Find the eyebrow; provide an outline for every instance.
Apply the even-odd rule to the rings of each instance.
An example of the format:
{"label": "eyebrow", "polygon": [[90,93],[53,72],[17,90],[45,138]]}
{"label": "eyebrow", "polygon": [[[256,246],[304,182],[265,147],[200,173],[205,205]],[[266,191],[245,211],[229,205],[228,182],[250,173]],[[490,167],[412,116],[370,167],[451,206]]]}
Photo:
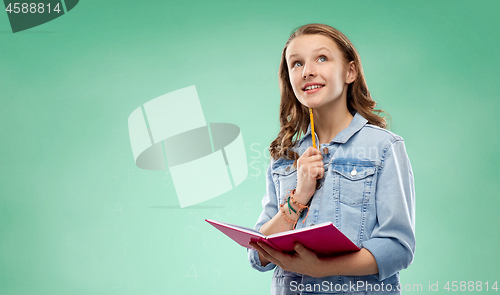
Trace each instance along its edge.
{"label": "eyebrow", "polygon": [[[321,47],[317,49],[313,50],[313,52],[317,52],[323,50],[321,49],[325,49],[331,52],[327,47],[323,46],[324,47]],[[293,57],[299,55],[297,54],[293,54],[289,56],[288,59],[291,59]]]}

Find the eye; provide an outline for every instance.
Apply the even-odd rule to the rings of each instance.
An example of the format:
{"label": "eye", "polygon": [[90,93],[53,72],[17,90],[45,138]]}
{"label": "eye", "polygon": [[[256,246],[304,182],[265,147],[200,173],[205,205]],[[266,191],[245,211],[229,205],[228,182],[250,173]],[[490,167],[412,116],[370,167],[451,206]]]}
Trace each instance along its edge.
{"label": "eye", "polygon": [[293,61],[292,68],[299,66],[302,66],[302,63],[298,61],[295,61],[294,63]]}
{"label": "eye", "polygon": [[327,60],[326,56],[320,56],[318,59],[318,61],[323,62],[327,61]]}

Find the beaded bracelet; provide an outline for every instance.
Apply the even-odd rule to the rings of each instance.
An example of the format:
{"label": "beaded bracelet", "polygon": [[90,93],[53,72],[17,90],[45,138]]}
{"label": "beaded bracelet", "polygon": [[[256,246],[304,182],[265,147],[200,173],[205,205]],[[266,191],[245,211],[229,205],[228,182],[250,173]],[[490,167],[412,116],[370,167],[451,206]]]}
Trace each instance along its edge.
{"label": "beaded bracelet", "polygon": [[291,211],[295,212],[293,213],[297,213],[297,212],[290,204],[290,197],[288,197],[287,200],[289,211],[290,214],[292,214]]}
{"label": "beaded bracelet", "polygon": [[[299,211],[302,211],[307,208],[308,209],[307,212],[306,216],[302,222],[302,223],[306,223],[305,222],[308,216],[309,210],[309,206],[298,203],[293,197],[296,191],[296,189],[293,189],[290,193],[290,197],[292,201],[292,203],[299,207]],[[309,202],[308,204],[311,202],[309,200]]]}
{"label": "beaded bracelet", "polygon": [[[284,216],[286,221],[289,223],[293,223],[293,229],[295,229],[297,223],[300,218],[301,214],[304,209],[309,209],[309,206],[298,203],[293,197],[297,189],[293,189],[287,194],[287,198],[285,202],[288,203],[289,211],[291,215],[290,208],[298,215],[298,219],[294,221],[287,217],[285,211],[281,209],[284,205],[285,204],[280,204],[280,209],[280,210]],[[291,207],[289,201],[290,203],[290,198],[294,204],[299,207],[299,208],[298,212]],[[309,210],[306,211],[308,211],[302,223],[304,223],[308,216]],[[309,201],[308,205],[311,202]]]}
{"label": "beaded bracelet", "polygon": [[[291,205],[289,203],[290,196],[287,195],[287,197],[285,201],[281,204],[278,206],[280,206],[280,210],[284,217],[286,221],[287,222],[292,224],[293,225],[292,229],[295,229],[296,224],[298,220],[300,217],[300,209],[298,213],[297,213],[295,209],[292,208],[297,215],[297,220],[293,220],[288,217],[285,211],[285,208],[283,208],[287,203],[289,207],[289,212],[291,212],[290,209]],[[283,227],[282,230],[283,232]]]}

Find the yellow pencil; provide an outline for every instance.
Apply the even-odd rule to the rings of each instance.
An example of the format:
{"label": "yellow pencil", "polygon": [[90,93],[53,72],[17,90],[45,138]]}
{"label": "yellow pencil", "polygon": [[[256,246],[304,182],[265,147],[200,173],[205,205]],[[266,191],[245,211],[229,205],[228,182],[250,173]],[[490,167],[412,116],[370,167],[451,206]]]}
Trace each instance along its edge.
{"label": "yellow pencil", "polygon": [[[312,137],[313,147],[316,148],[315,134],[314,130],[314,126],[313,113],[311,108],[309,108],[310,117],[311,129]],[[317,191],[320,187],[320,181],[321,180],[317,179],[316,184],[316,189]]]}
{"label": "yellow pencil", "polygon": [[314,130],[314,126],[313,113],[311,108],[309,108],[310,118],[311,127],[311,131],[312,137],[313,147],[316,148],[315,134]]}

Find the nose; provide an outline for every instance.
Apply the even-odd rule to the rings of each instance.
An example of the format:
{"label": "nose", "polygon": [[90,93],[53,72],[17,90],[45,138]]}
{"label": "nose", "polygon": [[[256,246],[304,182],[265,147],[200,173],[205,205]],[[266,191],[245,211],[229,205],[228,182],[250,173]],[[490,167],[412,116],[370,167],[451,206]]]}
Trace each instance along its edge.
{"label": "nose", "polygon": [[316,76],[316,71],[313,65],[312,64],[308,64],[303,66],[303,71],[302,75],[303,79],[305,79],[309,76],[313,77]]}

